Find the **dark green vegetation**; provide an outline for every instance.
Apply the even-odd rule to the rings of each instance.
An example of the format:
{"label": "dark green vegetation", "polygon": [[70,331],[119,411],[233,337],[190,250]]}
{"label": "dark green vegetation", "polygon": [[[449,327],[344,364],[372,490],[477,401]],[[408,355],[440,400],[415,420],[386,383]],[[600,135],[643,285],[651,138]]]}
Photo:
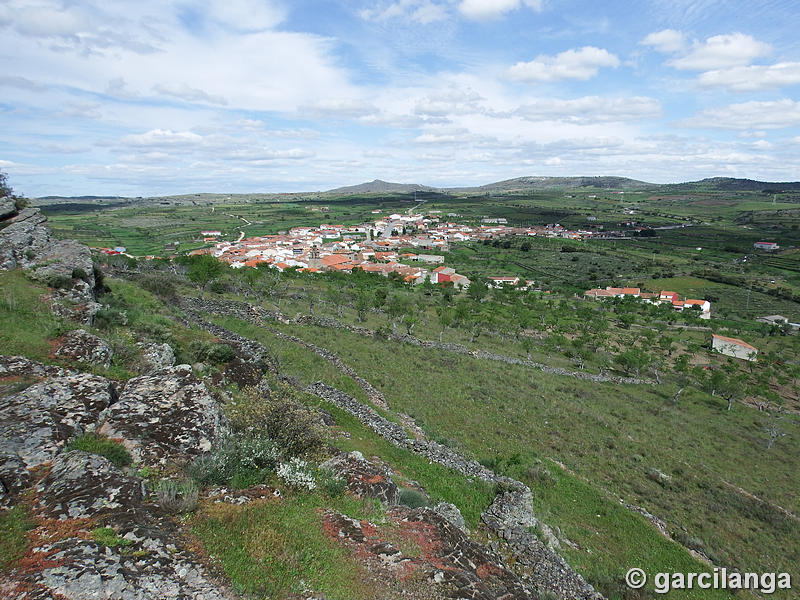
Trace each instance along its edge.
{"label": "dark green vegetation", "polygon": [[116,441],[90,433],[74,438],[68,445],[68,450],[80,450],[105,457],[116,466],[121,468],[128,466],[132,463],[132,458],[130,454],[123,445]]}

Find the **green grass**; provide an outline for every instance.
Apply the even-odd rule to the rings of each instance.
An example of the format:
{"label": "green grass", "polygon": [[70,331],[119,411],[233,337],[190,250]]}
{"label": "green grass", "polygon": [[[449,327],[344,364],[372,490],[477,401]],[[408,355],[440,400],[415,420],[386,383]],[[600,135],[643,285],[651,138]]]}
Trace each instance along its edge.
{"label": "green grass", "polygon": [[93,530],[91,533],[93,539],[100,544],[109,547],[128,546],[134,543],[132,540],[126,539],[119,536],[116,533],[111,527],[101,527]]}
{"label": "green grass", "polygon": [[[554,474],[554,478],[545,482],[524,478],[534,492],[534,512],[543,521],[552,527],[556,525],[567,538],[580,544],[577,550],[563,544],[563,552],[569,563],[586,577],[610,600],[625,598],[626,587],[622,576],[630,567],[643,568],[651,578],[651,585],[647,589],[652,592],[652,575],[658,572],[711,572],[711,568],[691,557],[684,548],[655,533],[652,525],[643,517],[628,510],[610,497],[598,492],[595,487],[568,473],[550,461],[546,461],[547,468]],[[716,599],[729,597],[724,591],[694,590],[690,592],[672,592],[669,598]]]}
{"label": "green grass", "polygon": [[34,525],[30,518],[27,508],[19,505],[9,510],[0,510],[0,573],[9,571],[23,555],[27,547],[26,531],[32,529]]}
{"label": "green grass", "polygon": [[24,355],[35,360],[46,361],[51,350],[49,342],[63,332],[61,323],[50,310],[48,304],[40,298],[47,291],[43,285],[32,282],[22,270],[0,272],[0,346],[4,355]]}
{"label": "green grass", "polygon": [[[800,559],[795,541],[800,532],[797,522],[783,516],[770,502],[797,512],[796,473],[798,468],[796,427],[787,422],[789,435],[767,452],[764,432],[767,416],[742,406],[727,413],[721,400],[696,391],[685,392],[677,407],[669,403],[675,388],[598,384],[551,375],[524,368],[371,339],[339,330],[294,326],[293,333],[338,353],[344,361],[384,392],[392,409],[409,413],[439,438],[453,440],[468,454],[487,459],[522,453],[522,471],[510,473],[523,478],[525,466],[540,458],[553,457],[563,462],[591,484],[582,486],[585,502],[614,506],[604,489],[663,518],[673,532],[685,527],[690,537],[703,539],[705,549],[727,565],[744,569],[793,570]],[[574,499],[555,495],[549,498],[553,512],[565,516],[559,526],[576,529],[576,543],[617,544],[611,534],[617,516],[604,522],[601,514],[599,533],[584,530],[584,516],[564,508]],[[604,581],[612,574],[618,579],[627,569],[624,562],[597,552],[583,558],[586,571]],[[640,527],[631,543],[647,553],[658,534],[654,528]],[[674,484],[667,489],[646,478],[651,467],[672,475]],[[658,571],[661,563],[660,553],[644,556],[642,568]],[[732,489],[725,481],[744,488],[765,501],[755,501]],[[476,506],[470,515],[473,520],[480,510]]]}
{"label": "green grass", "polygon": [[366,600],[375,597],[375,590],[365,582],[365,573],[357,558],[324,533],[320,510],[331,506],[355,518],[372,518],[376,516],[374,504],[365,504],[343,496],[338,499],[326,498],[320,494],[295,493],[279,499],[253,503],[242,507],[215,505],[205,507],[192,521],[191,531],[201,541],[206,551],[218,560],[238,591],[262,598],[277,598],[303,591],[304,587],[323,593],[331,600]]}
{"label": "green grass", "polygon": [[77,437],[69,442],[67,446],[68,450],[80,450],[105,457],[119,468],[129,466],[132,462],[132,458],[130,454],[121,443],[112,440],[92,433],[88,433]]}

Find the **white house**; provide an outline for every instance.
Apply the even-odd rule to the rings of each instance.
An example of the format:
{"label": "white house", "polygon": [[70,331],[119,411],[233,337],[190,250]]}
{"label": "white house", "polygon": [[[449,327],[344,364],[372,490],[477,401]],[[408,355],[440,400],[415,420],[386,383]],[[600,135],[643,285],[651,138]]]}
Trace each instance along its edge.
{"label": "white house", "polygon": [[712,350],[716,351],[724,355],[745,360],[755,361],[758,351],[755,347],[739,339],[713,334],[712,335]]}
{"label": "white house", "polygon": [[775,242],[768,242],[760,241],[753,244],[754,248],[766,251],[773,251],[779,248],[778,244]]}

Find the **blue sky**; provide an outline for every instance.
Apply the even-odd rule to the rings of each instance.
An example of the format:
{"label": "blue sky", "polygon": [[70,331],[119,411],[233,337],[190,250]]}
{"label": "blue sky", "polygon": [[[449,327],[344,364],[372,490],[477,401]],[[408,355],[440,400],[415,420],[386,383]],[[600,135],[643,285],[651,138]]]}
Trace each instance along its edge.
{"label": "blue sky", "polygon": [[444,186],[481,184],[524,175],[620,175],[656,182],[676,182],[720,175],[780,181],[800,179],[800,37],[796,33],[800,6],[793,0],[754,3],[700,0],[642,0],[635,2],[564,0],[294,0],[238,0],[105,2],[41,0],[1,0],[0,5],[0,166],[16,190],[30,196],[91,194],[141,196],[172,193],[314,191],[376,179]]}

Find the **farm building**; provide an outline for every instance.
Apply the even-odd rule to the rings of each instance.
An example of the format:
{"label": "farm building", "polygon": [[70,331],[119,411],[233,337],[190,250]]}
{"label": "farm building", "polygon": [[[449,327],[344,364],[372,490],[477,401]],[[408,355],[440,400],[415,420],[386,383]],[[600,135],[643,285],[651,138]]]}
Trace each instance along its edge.
{"label": "farm building", "polygon": [[724,355],[745,360],[755,361],[758,351],[755,347],[742,340],[714,334],[712,334],[712,350],[720,353]]}
{"label": "farm building", "polygon": [[778,244],[775,242],[768,242],[760,241],[753,244],[754,248],[766,251],[773,251],[779,248]]}

